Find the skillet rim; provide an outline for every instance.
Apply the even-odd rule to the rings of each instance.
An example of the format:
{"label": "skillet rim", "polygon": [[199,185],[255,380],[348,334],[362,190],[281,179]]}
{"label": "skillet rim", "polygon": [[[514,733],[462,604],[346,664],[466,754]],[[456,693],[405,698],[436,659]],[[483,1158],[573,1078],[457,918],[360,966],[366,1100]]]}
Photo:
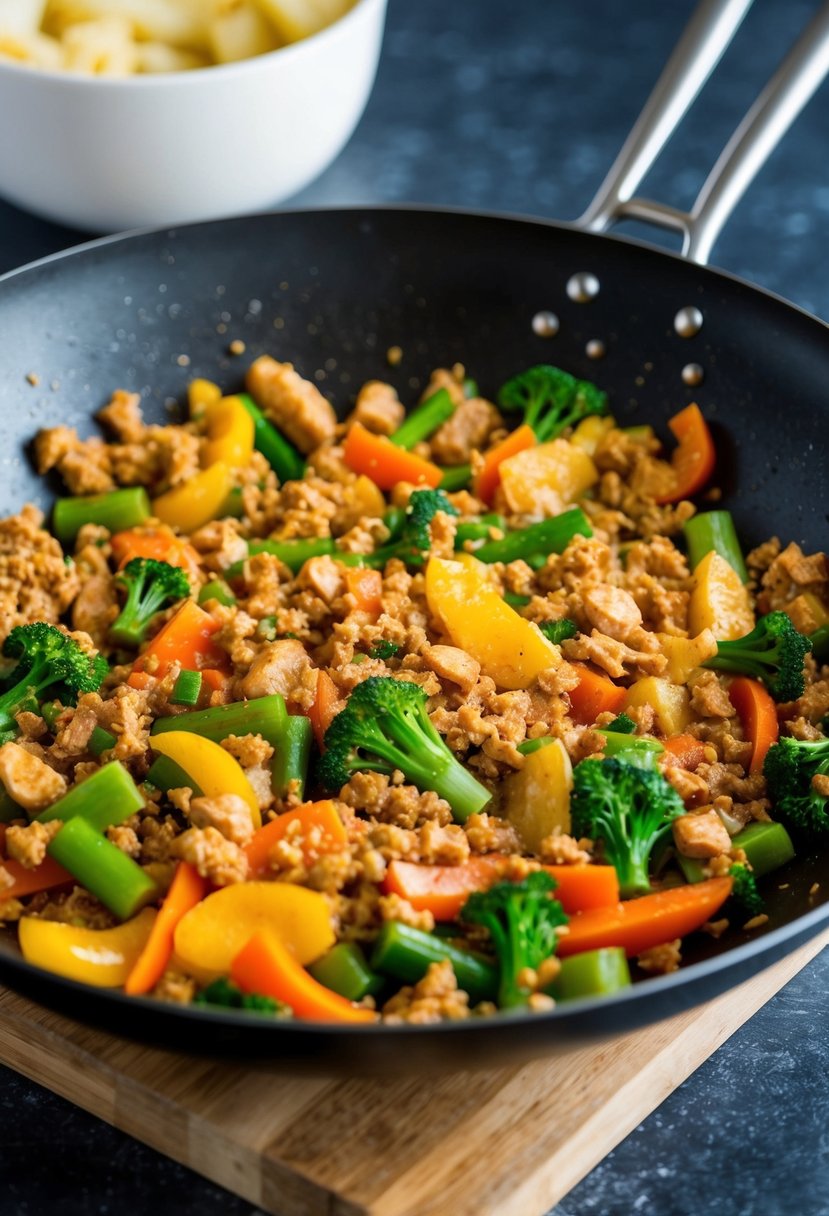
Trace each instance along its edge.
{"label": "skillet rim", "polygon": [[[166,236],[169,240],[192,230],[311,215],[408,215],[451,216],[454,220],[473,219],[546,229],[632,248],[754,293],[817,327],[821,337],[829,336],[829,323],[795,303],[728,270],[694,263],[676,252],[630,236],[587,231],[574,221],[557,221],[529,215],[426,204],[389,203],[378,205],[358,204],[288,208],[179,225],[150,226],[94,238],[27,263],[0,275],[0,293],[28,274],[77,257],[147,237]],[[118,989],[96,988],[52,973],[27,962],[19,955],[0,947],[0,977],[17,972],[56,992],[66,991],[79,998],[85,997],[98,1006],[151,1012],[154,1020],[181,1027],[191,1023],[248,1032],[260,1048],[267,1038],[282,1035],[338,1040],[342,1035],[397,1040],[418,1036],[433,1040],[461,1034],[508,1036],[514,1026],[528,1026],[527,1013],[500,1013],[496,1016],[425,1025],[355,1025],[297,1020],[254,1021],[249,1014],[168,1004],[146,997],[129,997]],[[686,990],[688,1007],[712,998],[698,992],[708,980],[730,969],[736,970],[765,955],[771,955],[763,968],[787,952],[780,949],[791,937],[812,938],[829,918],[829,901],[764,934],[667,975],[644,979],[614,996],[575,1000],[531,1016],[535,1044],[546,1028],[578,1031],[579,1019],[603,1011],[636,1009],[643,1000]],[[635,1023],[643,1025],[671,1015],[667,1010],[654,1018],[638,1018]],[[725,984],[717,992],[727,991],[737,985]],[[617,1037],[620,1031],[608,1031],[606,1037]]]}

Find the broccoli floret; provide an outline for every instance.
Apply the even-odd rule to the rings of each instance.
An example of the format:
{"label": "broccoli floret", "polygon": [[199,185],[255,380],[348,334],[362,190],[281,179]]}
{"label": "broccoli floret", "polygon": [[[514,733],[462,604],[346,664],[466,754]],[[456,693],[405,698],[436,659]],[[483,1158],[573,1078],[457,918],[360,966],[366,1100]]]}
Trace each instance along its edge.
{"label": "broccoli floret", "polygon": [[531,426],[539,442],[550,441],[567,428],[574,425],[587,415],[601,415],[607,413],[607,395],[590,382],[579,380],[567,372],[550,365],[537,365],[508,380],[501,388],[498,394],[499,405],[506,411],[523,411],[523,423]]}
{"label": "broccoli floret", "polygon": [[49,623],[38,622],[14,627],[3,644],[2,652],[5,657],[19,659],[15,667],[0,683],[0,731],[16,731],[15,715],[23,709],[37,709],[39,702],[47,696],[60,696],[62,703],[70,703],[78,694],[97,691],[109,669],[102,655],[89,656],[67,633]]}
{"label": "broccoli floret", "polygon": [[492,796],[453,755],[430,721],[426,711],[427,694],[418,684],[389,677],[369,677],[353,690],[344,709],[334,718],[325,735],[325,750],[320,763],[319,774],[322,785],[337,793],[355,771],[370,770],[391,775],[398,769],[422,791],[433,791],[448,801],[459,821],[482,809]]}
{"label": "broccoli floret", "polygon": [[554,621],[547,621],[539,623],[539,628],[544,635],[554,644],[559,645],[564,641],[575,636],[578,631],[578,626],[571,620],[565,618]]}
{"label": "broccoli floret", "polygon": [[778,610],[761,617],[753,630],[742,638],[718,642],[717,654],[703,663],[706,667],[750,676],[763,681],[776,701],[790,701],[798,699],[804,692],[804,657],[811,647],[811,640],[797,631],[788,615]]}
{"label": "broccoli floret", "polygon": [[812,781],[815,776],[829,778],[829,738],[810,741],[784,737],[770,748],[766,757],[763,771],[767,781],[769,793],[778,816],[787,822],[790,827],[808,838],[819,839],[829,838],[829,796],[815,788]]}
{"label": "broccoli floret", "polygon": [[551,896],[557,884],[550,874],[541,870],[530,873],[520,882],[501,881],[485,891],[473,893],[463,907],[462,920],[485,926],[489,931],[500,967],[499,994],[498,1002],[502,1009],[524,1004],[531,993],[520,984],[521,972],[528,968],[535,970],[546,959],[554,953],[557,942],[557,929],[568,921],[560,902]]}
{"label": "broccoli floret", "polygon": [[623,712],[620,714],[603,729],[618,734],[634,734],[636,730],[636,724],[633,719]]}
{"label": "broccoli floret", "polygon": [[384,660],[395,657],[399,652],[401,648],[399,644],[387,639],[382,639],[374,645],[369,652],[369,657]]}
{"label": "broccoli floret", "polygon": [[137,647],[142,643],[151,619],[163,607],[190,594],[189,580],[181,568],[150,558],[137,557],[131,560],[116,578],[116,582],[127,590],[126,603],[110,628],[110,637],[119,645]]}
{"label": "broccoli floret", "polygon": [[685,812],[684,804],[677,793],[653,764],[641,766],[625,759],[610,758],[602,760],[586,760],[576,766],[571,800],[572,829],[575,836],[586,836],[601,843],[604,857],[617,871],[621,893],[625,898],[650,891],[648,871],[650,857],[654,847],[673,822]]}
{"label": "broccoli floret", "polygon": [[741,863],[736,863],[727,871],[733,880],[732,891],[725,909],[726,915],[741,916],[747,920],[763,913],[765,906],[764,901],[758,891],[755,877],[752,871],[745,865]]}
{"label": "broccoli floret", "polygon": [[269,1015],[285,1018],[292,1018],[292,1009],[269,996],[252,993],[245,993],[229,979],[221,976],[199,992],[193,999],[193,1003],[197,1005],[220,1007],[243,1010],[263,1015]]}
{"label": "broccoli floret", "polygon": [[436,514],[440,512],[456,516],[460,514],[443,491],[438,489],[423,489],[412,492],[399,532],[394,540],[364,558],[364,564],[380,569],[392,558],[398,558],[410,566],[421,566],[431,547],[430,527]]}

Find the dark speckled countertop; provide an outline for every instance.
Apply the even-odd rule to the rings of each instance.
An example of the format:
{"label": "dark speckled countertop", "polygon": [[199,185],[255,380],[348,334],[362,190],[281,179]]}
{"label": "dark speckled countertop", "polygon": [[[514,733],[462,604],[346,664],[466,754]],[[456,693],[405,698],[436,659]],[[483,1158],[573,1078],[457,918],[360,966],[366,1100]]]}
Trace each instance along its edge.
{"label": "dark speckled countertop", "polygon": [[[296,200],[303,205],[397,201],[427,202],[572,219],[585,207],[612,159],[692,7],[688,0],[661,6],[647,0],[453,0],[392,0],[379,79],[362,124],[339,160]],[[555,1216],[696,1215],[715,1211],[718,1216],[829,1216],[829,953],[823,953],[635,1131],[555,1209]],[[125,1212],[132,1216],[255,1216],[253,1208],[8,1071],[0,1070],[0,1216],[97,1216]],[[777,291],[825,318],[829,317],[829,159],[826,154],[829,96],[825,87],[763,170],[716,247],[714,262]],[[655,197],[688,206],[716,155],[780,55],[817,5],[794,0],[761,0],[647,187]],[[46,224],[0,203],[0,271],[75,243],[77,234]]]}

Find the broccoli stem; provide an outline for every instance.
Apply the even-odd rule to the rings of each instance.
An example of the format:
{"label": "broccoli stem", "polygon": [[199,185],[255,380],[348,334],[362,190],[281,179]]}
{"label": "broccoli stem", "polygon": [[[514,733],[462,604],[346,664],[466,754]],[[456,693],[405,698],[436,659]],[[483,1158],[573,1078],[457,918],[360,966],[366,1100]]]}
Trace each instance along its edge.
{"label": "broccoli stem", "polygon": [[579,534],[588,538],[593,535],[591,526],[581,508],[572,508],[562,514],[508,534],[499,540],[486,543],[475,551],[475,558],[486,563],[502,562],[507,563],[517,560],[563,552],[573,537]]}
{"label": "broccoli stem", "polygon": [[321,984],[349,1000],[357,1002],[367,995],[376,993],[383,985],[383,980],[369,967],[364,954],[357,944],[346,942],[341,942],[333,947],[328,953],[308,967],[309,973]]}
{"label": "broccoli stem", "polygon": [[424,977],[430,964],[448,960],[451,964],[460,988],[468,993],[472,1004],[496,998],[499,984],[497,968],[486,960],[427,933],[399,922],[389,921],[384,924],[376,941],[370,961],[371,969],[391,976],[404,983],[414,984]]}
{"label": "broccoli stem", "polygon": [[83,818],[96,833],[103,833],[108,827],[120,824],[144,807],[144,800],[130,775],[119,761],[113,761],[98,770],[68,791],[64,796],[36,816],[37,822],[46,823],[58,819],[65,822],[77,818]]}
{"label": "broccoli stem", "polygon": [[712,549],[731,565],[745,584],[748,580],[748,574],[733,519],[730,512],[725,510],[715,510],[695,515],[682,526],[688,549],[689,563],[692,571]]}
{"label": "broccoli stem", "polygon": [[292,789],[301,800],[304,796],[313,734],[310,721],[305,715],[288,715],[285,723],[281,746],[275,746],[272,764],[272,788],[277,797],[285,797]]}
{"label": "broccoli stem", "polygon": [[461,464],[461,465],[444,468],[442,478],[438,488],[448,492],[455,492],[466,488],[470,482],[472,474],[470,464]]}
{"label": "broccoli stem", "polygon": [[68,871],[121,920],[127,920],[158,894],[156,884],[135,862],[97,831],[83,816],[77,815],[62,826],[47,848],[48,854]]}
{"label": "broccoli stem", "polygon": [[301,479],[305,471],[305,463],[300,454],[274,426],[248,393],[240,393],[237,397],[254,422],[254,446],[266,459],[281,482]]}
{"label": "broccoli stem", "polygon": [[450,395],[446,389],[440,389],[408,414],[401,426],[390,438],[392,443],[405,449],[410,449],[433,434],[455,411],[455,406]]}
{"label": "broccoli stem", "polygon": [[[270,540],[254,541],[249,544],[248,557],[261,553],[267,553],[277,557],[296,574],[308,559],[316,556],[333,555],[337,552],[334,540],[330,537],[280,541]],[[245,559],[232,563],[224,573],[229,580],[240,576],[244,573]]]}
{"label": "broccoli stem", "polygon": [[83,525],[93,523],[103,526],[113,533],[132,528],[144,523],[151,516],[151,506],[146,490],[142,487],[129,487],[107,493],[89,496],[60,498],[55,502],[53,514],[53,532],[63,544],[71,543]]}

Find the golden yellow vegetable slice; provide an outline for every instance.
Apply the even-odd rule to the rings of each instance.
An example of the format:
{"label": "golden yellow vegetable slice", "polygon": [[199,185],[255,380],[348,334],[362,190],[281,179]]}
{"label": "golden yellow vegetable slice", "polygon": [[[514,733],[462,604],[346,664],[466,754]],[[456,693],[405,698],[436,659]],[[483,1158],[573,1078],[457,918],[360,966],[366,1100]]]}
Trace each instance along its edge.
{"label": "golden yellow vegetable slice", "polygon": [[172,759],[191,777],[206,797],[215,797],[225,794],[235,794],[242,798],[249,807],[254,828],[261,827],[261,815],[256,795],[242,768],[233,756],[212,740],[183,729],[179,731],[164,732],[152,736],[151,745],[153,750]]}
{"label": "golden yellow vegetable slice", "polygon": [[507,777],[503,784],[503,809],[528,850],[539,853],[543,839],[558,830],[569,835],[571,829],[570,806],[570,792],[572,785],[572,765],[561,740],[555,740],[526,756],[521,769]]}
{"label": "golden yellow vegetable slice", "polygon": [[553,516],[561,513],[598,481],[598,472],[590,455],[582,448],[562,439],[528,448],[501,462],[499,467],[501,476],[501,489],[510,509],[518,513]]}
{"label": "golden yellow vegetable slice", "polygon": [[229,467],[220,460],[190,478],[186,483],[171,490],[153,500],[152,505],[153,514],[161,521],[186,533],[193,532],[219,515],[232,487],[232,481]]}
{"label": "golden yellow vegetable slice", "polygon": [[675,684],[664,678],[649,676],[636,681],[628,691],[625,708],[649,705],[654,711],[656,728],[659,733],[666,737],[682,733],[691,720],[690,697],[688,689],[684,686]]}
{"label": "golden yellow vegetable slice", "polygon": [[153,909],[145,908],[136,916],[113,929],[95,930],[64,923],[23,916],[18,927],[20,948],[26,961],[51,972],[73,980],[100,987],[117,987],[123,985],[145,945],[157,914]]}
{"label": "golden yellow vegetable slice", "polygon": [[227,396],[207,405],[205,409],[207,436],[203,451],[203,466],[208,468],[217,462],[222,462],[230,468],[243,468],[249,463],[254,449],[254,421],[237,396]]}
{"label": "golden yellow vegetable slice", "polygon": [[688,619],[691,634],[699,634],[706,629],[710,629],[718,640],[731,640],[742,637],[753,629],[755,622],[748,591],[733,567],[722,557],[712,549],[697,565],[694,572],[694,586],[690,597]]}
{"label": "golden yellow vegetable slice", "polygon": [[666,656],[668,663],[666,674],[670,680],[677,684],[685,684],[693,671],[702,665],[706,659],[713,657],[717,651],[717,642],[711,630],[706,629],[696,636],[688,638],[679,637],[658,633],[661,652]]}

